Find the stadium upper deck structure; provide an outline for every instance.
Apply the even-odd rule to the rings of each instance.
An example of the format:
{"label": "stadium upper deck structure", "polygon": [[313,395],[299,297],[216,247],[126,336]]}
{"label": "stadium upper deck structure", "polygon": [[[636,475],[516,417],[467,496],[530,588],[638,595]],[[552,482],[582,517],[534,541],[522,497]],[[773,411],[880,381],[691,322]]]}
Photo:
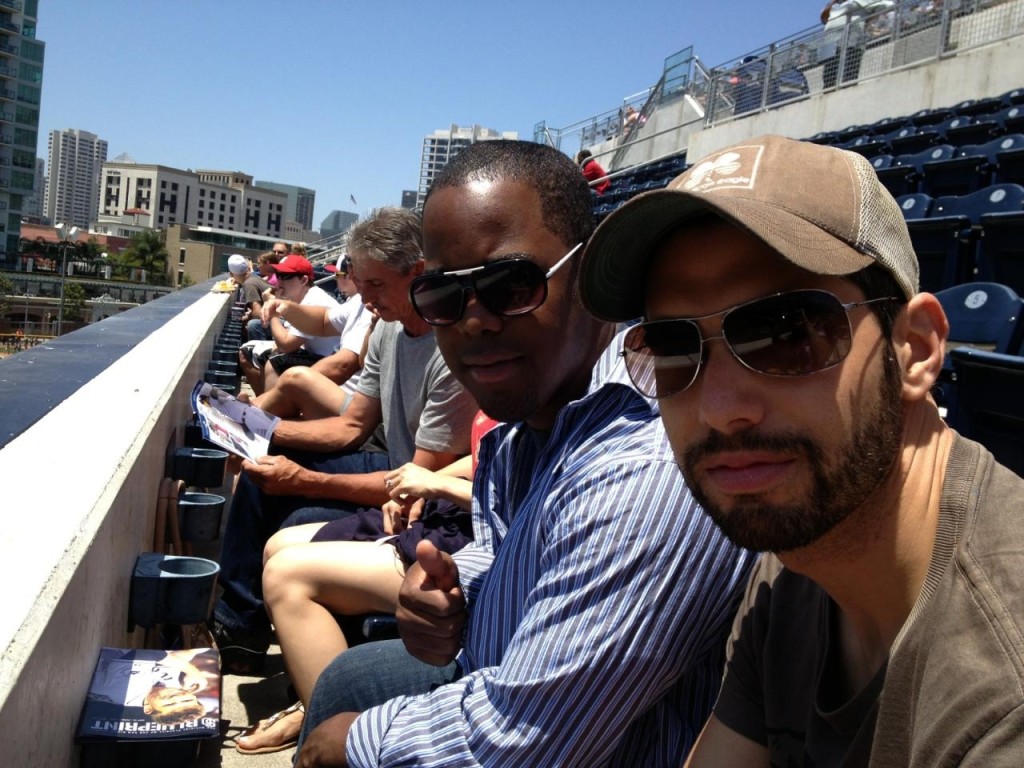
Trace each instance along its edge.
{"label": "stadium upper deck structure", "polygon": [[[0,714],[5,766],[72,766],[79,759],[72,735],[99,647],[142,645],[142,630],[127,631],[130,578],[137,555],[151,549],[161,480],[168,474],[168,456],[182,443],[192,385],[202,376],[230,310],[230,294],[210,293],[211,282],[174,293],[0,362],[0,472],[5,524],[0,531],[0,581],[8,586],[0,621]],[[828,88],[819,29],[802,32],[709,70],[692,60],[683,71],[672,66],[639,104],[643,118],[623,136],[620,128],[595,130],[614,121],[585,121],[571,131],[552,131],[541,125],[537,136],[572,154],[585,142],[616,179],[616,195],[600,203],[599,214],[653,181],[663,185],[684,163],[735,141],[768,132],[837,143],[887,137],[869,151],[896,159],[892,133],[918,113],[936,114],[970,100],[990,106],[1024,84],[1024,1],[946,3],[936,13],[921,3],[905,3],[888,16],[878,18],[860,50],[857,78]],[[985,190],[999,172],[990,165],[976,165],[974,183]],[[738,89],[751,68],[762,73],[751,90]],[[969,239],[977,231],[969,217],[953,239]],[[1010,107],[979,112],[1005,122]],[[946,126],[931,139],[938,147],[956,126]]]}

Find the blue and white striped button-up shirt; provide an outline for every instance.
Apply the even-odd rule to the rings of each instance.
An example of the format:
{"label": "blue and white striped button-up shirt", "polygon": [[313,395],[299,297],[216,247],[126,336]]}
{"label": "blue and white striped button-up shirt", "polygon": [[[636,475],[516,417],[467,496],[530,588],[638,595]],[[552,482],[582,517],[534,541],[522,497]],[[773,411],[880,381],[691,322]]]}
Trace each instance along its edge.
{"label": "blue and white striped button-up shirt", "polygon": [[719,689],[726,638],[753,556],[731,545],[692,499],[682,480],[655,409],[631,388],[612,381],[599,364],[589,395],[562,408],[550,435],[543,440],[523,425],[500,425],[485,436],[474,482],[474,543],[455,554],[470,618],[459,663],[465,674],[456,681],[422,696],[399,697],[360,715],[349,734],[346,751],[351,766],[607,766],[679,767],[705,721]]}

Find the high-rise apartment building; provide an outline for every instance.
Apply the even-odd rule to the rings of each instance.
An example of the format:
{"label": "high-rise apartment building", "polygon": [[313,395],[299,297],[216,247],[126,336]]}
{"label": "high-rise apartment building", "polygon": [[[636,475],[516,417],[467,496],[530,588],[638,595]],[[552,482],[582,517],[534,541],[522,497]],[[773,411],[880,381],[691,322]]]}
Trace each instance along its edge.
{"label": "high-rise apartment building", "polygon": [[16,258],[20,248],[20,221],[25,197],[33,194],[45,43],[35,40],[38,0],[19,0],[15,2],[0,0],[0,230],[3,258]]}
{"label": "high-rise apartment building", "polygon": [[24,219],[34,223],[42,223],[44,218],[44,202],[46,185],[45,160],[37,157],[35,167],[34,186],[32,194],[23,197],[22,215]]}
{"label": "high-rise apartment building", "polygon": [[271,189],[286,194],[288,198],[285,214],[285,222],[296,222],[302,230],[312,230],[312,226],[315,203],[315,190],[293,185],[258,180],[253,182],[254,187]]}
{"label": "high-rise apartment building", "polygon": [[100,172],[107,155],[107,142],[91,132],[75,129],[50,131],[48,145],[48,179],[44,204],[45,215],[52,223],[61,222],[85,228],[96,219],[99,203]]}
{"label": "high-rise apartment building", "polygon": [[421,156],[420,176],[416,204],[416,209],[422,209],[429,188],[435,177],[451,158],[455,157],[462,149],[476,142],[497,139],[518,139],[518,132],[501,132],[475,125],[463,128],[453,124],[447,130],[441,129],[424,138]]}

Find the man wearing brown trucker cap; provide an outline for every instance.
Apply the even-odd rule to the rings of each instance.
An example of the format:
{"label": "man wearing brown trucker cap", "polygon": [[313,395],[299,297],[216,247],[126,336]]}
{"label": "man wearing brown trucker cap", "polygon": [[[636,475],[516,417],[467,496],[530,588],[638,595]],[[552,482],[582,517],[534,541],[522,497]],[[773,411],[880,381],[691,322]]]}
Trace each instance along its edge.
{"label": "man wearing brown trucker cap", "polygon": [[636,197],[603,221],[588,245],[581,264],[580,290],[586,308],[605,321],[644,317],[624,341],[625,364],[637,389],[659,400],[661,415],[685,480],[710,517],[738,544],[764,552],[734,622],[719,700],[687,763],[694,766],[873,766],[1024,765],[1024,481],[997,463],[986,449],[948,429],[929,394],[942,365],[949,324],[936,297],[918,291],[918,264],[898,207],[862,157],[840,150],[766,135],[717,151],[661,190]]}

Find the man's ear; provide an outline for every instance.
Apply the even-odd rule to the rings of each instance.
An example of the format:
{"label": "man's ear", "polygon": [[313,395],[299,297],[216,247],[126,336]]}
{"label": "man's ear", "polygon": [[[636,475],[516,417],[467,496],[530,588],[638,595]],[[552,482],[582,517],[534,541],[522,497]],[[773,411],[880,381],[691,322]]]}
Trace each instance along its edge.
{"label": "man's ear", "polygon": [[919,293],[912,298],[897,317],[893,332],[893,345],[902,373],[902,395],[904,400],[910,401],[925,399],[940,375],[945,357],[945,347],[949,331],[948,321],[940,303],[934,295],[927,293]]}
{"label": "man's ear", "polygon": [[413,277],[417,277],[421,275],[425,270],[425,260],[421,257],[414,264],[412,269],[412,273]]}

